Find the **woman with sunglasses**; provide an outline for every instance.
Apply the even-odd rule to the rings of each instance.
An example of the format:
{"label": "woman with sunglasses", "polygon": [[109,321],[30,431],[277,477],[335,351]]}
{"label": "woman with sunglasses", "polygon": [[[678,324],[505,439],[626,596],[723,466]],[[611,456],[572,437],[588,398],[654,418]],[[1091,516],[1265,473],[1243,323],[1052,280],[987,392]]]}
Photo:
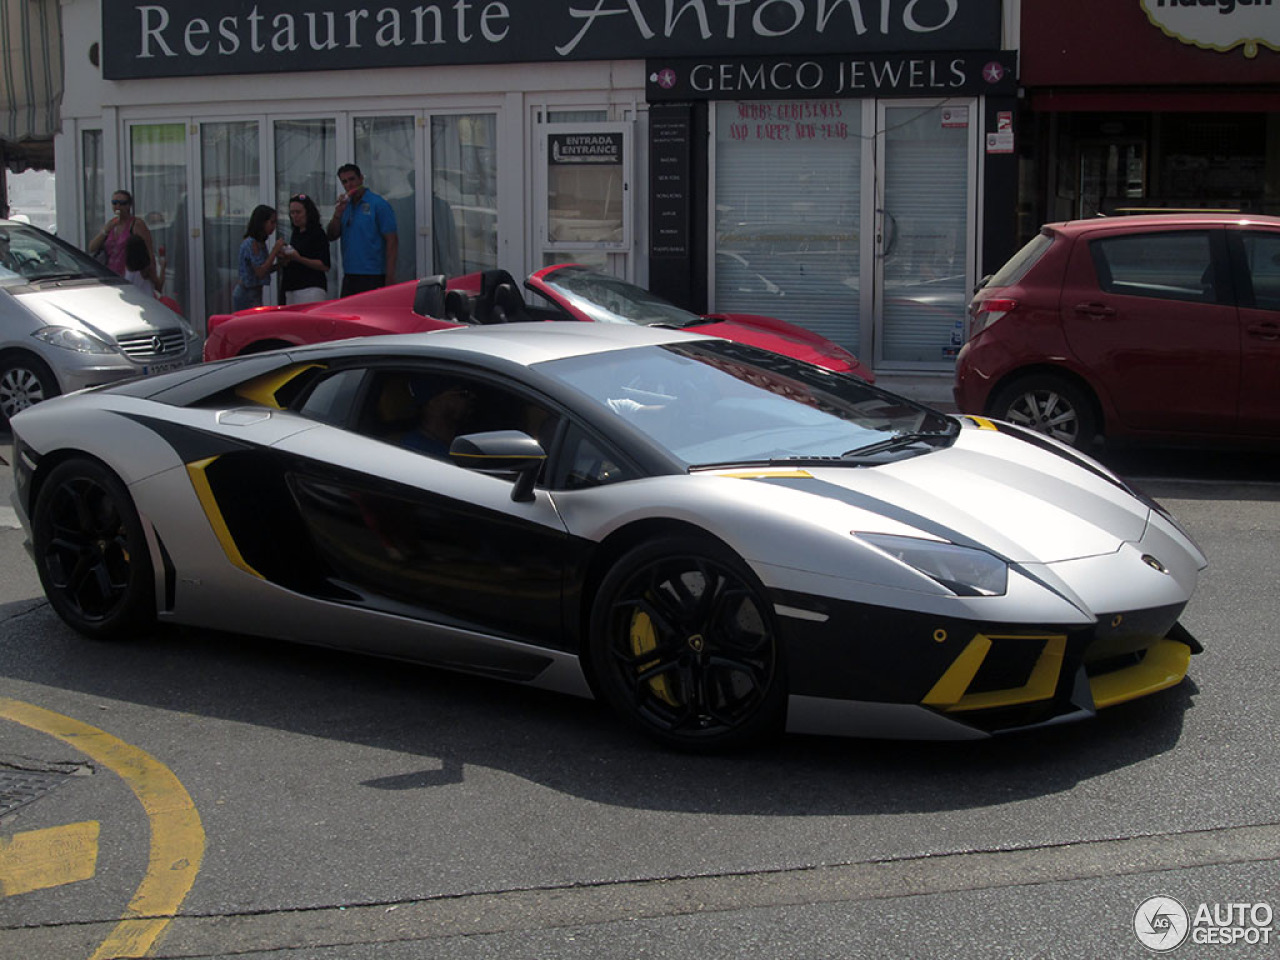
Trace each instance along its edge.
{"label": "woman with sunglasses", "polygon": [[329,241],[320,225],[320,214],[314,201],[305,194],[297,194],[289,200],[289,216],[292,226],[289,244],[282,248],[280,258],[283,263],[282,284],[286,305],[316,302],[329,299],[326,275],[331,266]]}
{"label": "woman with sunglasses", "polygon": [[145,242],[149,258],[154,263],[156,258],[150,230],[142,220],[133,214],[133,199],[129,191],[121,189],[114,192],[112,198],[112,207],[115,214],[89,242],[87,251],[95,257],[104,246],[106,250],[106,265],[113,271],[122,276],[126,274],[126,247],[130,235],[137,235]]}

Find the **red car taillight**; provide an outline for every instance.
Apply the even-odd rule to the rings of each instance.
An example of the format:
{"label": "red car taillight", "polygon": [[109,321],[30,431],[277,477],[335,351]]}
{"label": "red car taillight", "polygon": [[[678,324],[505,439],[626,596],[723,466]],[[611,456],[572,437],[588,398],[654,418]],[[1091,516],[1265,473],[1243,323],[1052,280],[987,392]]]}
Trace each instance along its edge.
{"label": "red car taillight", "polygon": [[971,337],[975,336],[992,325],[1006,315],[1017,309],[1018,301],[1013,299],[999,298],[990,298],[978,302],[972,318],[971,331]]}

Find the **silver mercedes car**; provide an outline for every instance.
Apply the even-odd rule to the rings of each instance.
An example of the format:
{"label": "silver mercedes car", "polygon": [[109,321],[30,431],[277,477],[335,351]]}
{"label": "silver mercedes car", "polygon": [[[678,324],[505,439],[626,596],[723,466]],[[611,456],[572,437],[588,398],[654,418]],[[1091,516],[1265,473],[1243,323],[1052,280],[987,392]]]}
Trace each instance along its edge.
{"label": "silver mercedes car", "polygon": [[73,246],[37,228],[16,221],[0,220],[0,429],[18,411],[53,396],[134,377],[175,370],[200,359],[200,336],[181,316]]}

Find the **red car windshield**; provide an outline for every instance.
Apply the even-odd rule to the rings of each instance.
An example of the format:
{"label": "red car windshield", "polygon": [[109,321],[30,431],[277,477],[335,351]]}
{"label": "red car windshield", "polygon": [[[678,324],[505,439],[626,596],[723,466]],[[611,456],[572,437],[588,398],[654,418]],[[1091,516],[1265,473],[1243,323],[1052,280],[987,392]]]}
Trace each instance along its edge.
{"label": "red car windshield", "polygon": [[571,305],[596,322],[617,323],[683,328],[707,322],[704,318],[674,305],[637,286],[612,276],[579,266],[567,266],[542,276],[543,283]]}

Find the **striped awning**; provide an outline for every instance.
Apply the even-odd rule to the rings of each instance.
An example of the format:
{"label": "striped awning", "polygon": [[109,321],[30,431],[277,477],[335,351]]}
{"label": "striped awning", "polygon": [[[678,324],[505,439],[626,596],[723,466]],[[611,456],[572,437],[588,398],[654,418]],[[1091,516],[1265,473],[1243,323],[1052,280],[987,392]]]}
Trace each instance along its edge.
{"label": "striped awning", "polygon": [[59,113],[63,89],[62,46],[59,0],[0,0],[0,141],[18,142],[51,139],[60,127]]}

